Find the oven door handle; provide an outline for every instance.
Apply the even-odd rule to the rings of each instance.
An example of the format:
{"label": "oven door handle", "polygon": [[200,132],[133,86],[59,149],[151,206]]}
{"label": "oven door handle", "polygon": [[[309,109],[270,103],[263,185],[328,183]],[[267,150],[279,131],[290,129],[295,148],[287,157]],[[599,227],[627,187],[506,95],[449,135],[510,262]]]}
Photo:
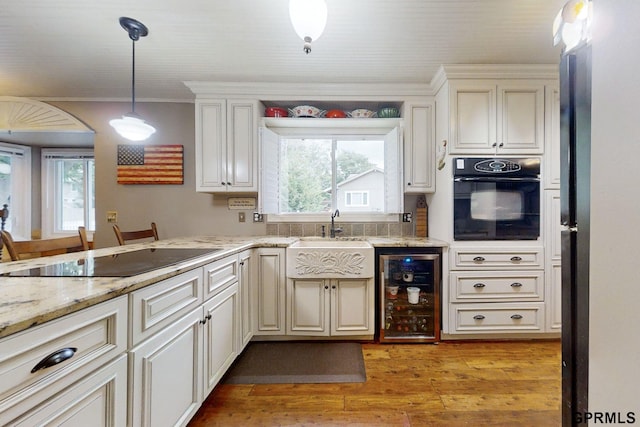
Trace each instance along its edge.
{"label": "oven door handle", "polygon": [[540,182],[540,178],[536,177],[482,177],[456,177],[453,182],[529,182],[536,183]]}

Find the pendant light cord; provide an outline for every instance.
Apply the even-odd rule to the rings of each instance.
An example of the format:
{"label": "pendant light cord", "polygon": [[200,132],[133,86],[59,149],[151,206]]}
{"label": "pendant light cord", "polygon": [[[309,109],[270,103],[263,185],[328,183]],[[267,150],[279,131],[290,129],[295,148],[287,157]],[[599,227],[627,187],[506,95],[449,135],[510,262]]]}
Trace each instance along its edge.
{"label": "pendant light cord", "polygon": [[132,113],[135,113],[135,40],[132,40]]}

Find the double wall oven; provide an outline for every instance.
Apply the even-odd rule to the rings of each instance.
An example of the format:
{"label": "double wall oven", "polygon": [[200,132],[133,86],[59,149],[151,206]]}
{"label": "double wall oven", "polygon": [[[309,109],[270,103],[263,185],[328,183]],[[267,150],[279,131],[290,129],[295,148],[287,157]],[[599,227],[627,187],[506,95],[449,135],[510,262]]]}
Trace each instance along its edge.
{"label": "double wall oven", "polygon": [[454,192],[454,240],[538,240],[540,233],[540,158],[455,158],[453,168]]}

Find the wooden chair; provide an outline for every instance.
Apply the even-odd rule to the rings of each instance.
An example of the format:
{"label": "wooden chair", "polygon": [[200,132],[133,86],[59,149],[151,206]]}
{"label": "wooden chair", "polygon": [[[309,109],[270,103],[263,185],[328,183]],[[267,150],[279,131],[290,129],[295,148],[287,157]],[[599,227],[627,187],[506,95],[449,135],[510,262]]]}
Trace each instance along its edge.
{"label": "wooden chair", "polygon": [[83,251],[90,250],[85,228],[79,227],[77,236],[47,239],[40,239],[24,241],[14,241],[10,233],[6,231],[1,232],[3,242],[6,247],[12,261],[37,257],[54,255],[64,253]]}
{"label": "wooden chair", "polygon": [[8,205],[4,204],[2,209],[0,209],[0,230],[4,230],[6,221],[8,218],[9,214]]}
{"label": "wooden chair", "polygon": [[141,239],[152,238],[156,241],[159,240],[156,224],[152,221],[150,229],[141,230],[133,231],[121,231],[118,225],[112,225],[117,238],[119,245],[125,245],[125,241],[137,240]]}

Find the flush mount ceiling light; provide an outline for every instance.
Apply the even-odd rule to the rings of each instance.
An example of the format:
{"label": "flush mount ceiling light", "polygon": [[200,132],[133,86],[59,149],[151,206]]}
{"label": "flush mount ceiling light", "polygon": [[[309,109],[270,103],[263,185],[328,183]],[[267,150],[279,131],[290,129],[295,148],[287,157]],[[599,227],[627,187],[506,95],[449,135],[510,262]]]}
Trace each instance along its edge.
{"label": "flush mount ceiling light", "polygon": [[139,115],[135,113],[135,43],[140,37],[144,37],[148,35],[148,30],[146,26],[140,22],[134,19],[122,16],[119,20],[121,26],[127,31],[132,42],[132,105],[131,112],[126,114],[120,119],[113,119],[108,123],[123,137],[132,141],[140,141],[145,140],[157,130],[154,127],[146,123]]}
{"label": "flush mount ceiling light", "polygon": [[303,50],[308,54],[311,52],[311,42],[317,40],[322,34],[326,25],[327,19],[327,6],[325,0],[289,0],[289,12],[291,21],[295,31],[304,42]]}
{"label": "flush mount ceiling light", "polygon": [[583,43],[588,43],[591,38],[591,26],[593,13],[591,0],[569,0],[559,12],[556,17],[553,24],[553,29],[554,45],[558,44],[562,41],[565,46],[564,52],[568,52]]}

